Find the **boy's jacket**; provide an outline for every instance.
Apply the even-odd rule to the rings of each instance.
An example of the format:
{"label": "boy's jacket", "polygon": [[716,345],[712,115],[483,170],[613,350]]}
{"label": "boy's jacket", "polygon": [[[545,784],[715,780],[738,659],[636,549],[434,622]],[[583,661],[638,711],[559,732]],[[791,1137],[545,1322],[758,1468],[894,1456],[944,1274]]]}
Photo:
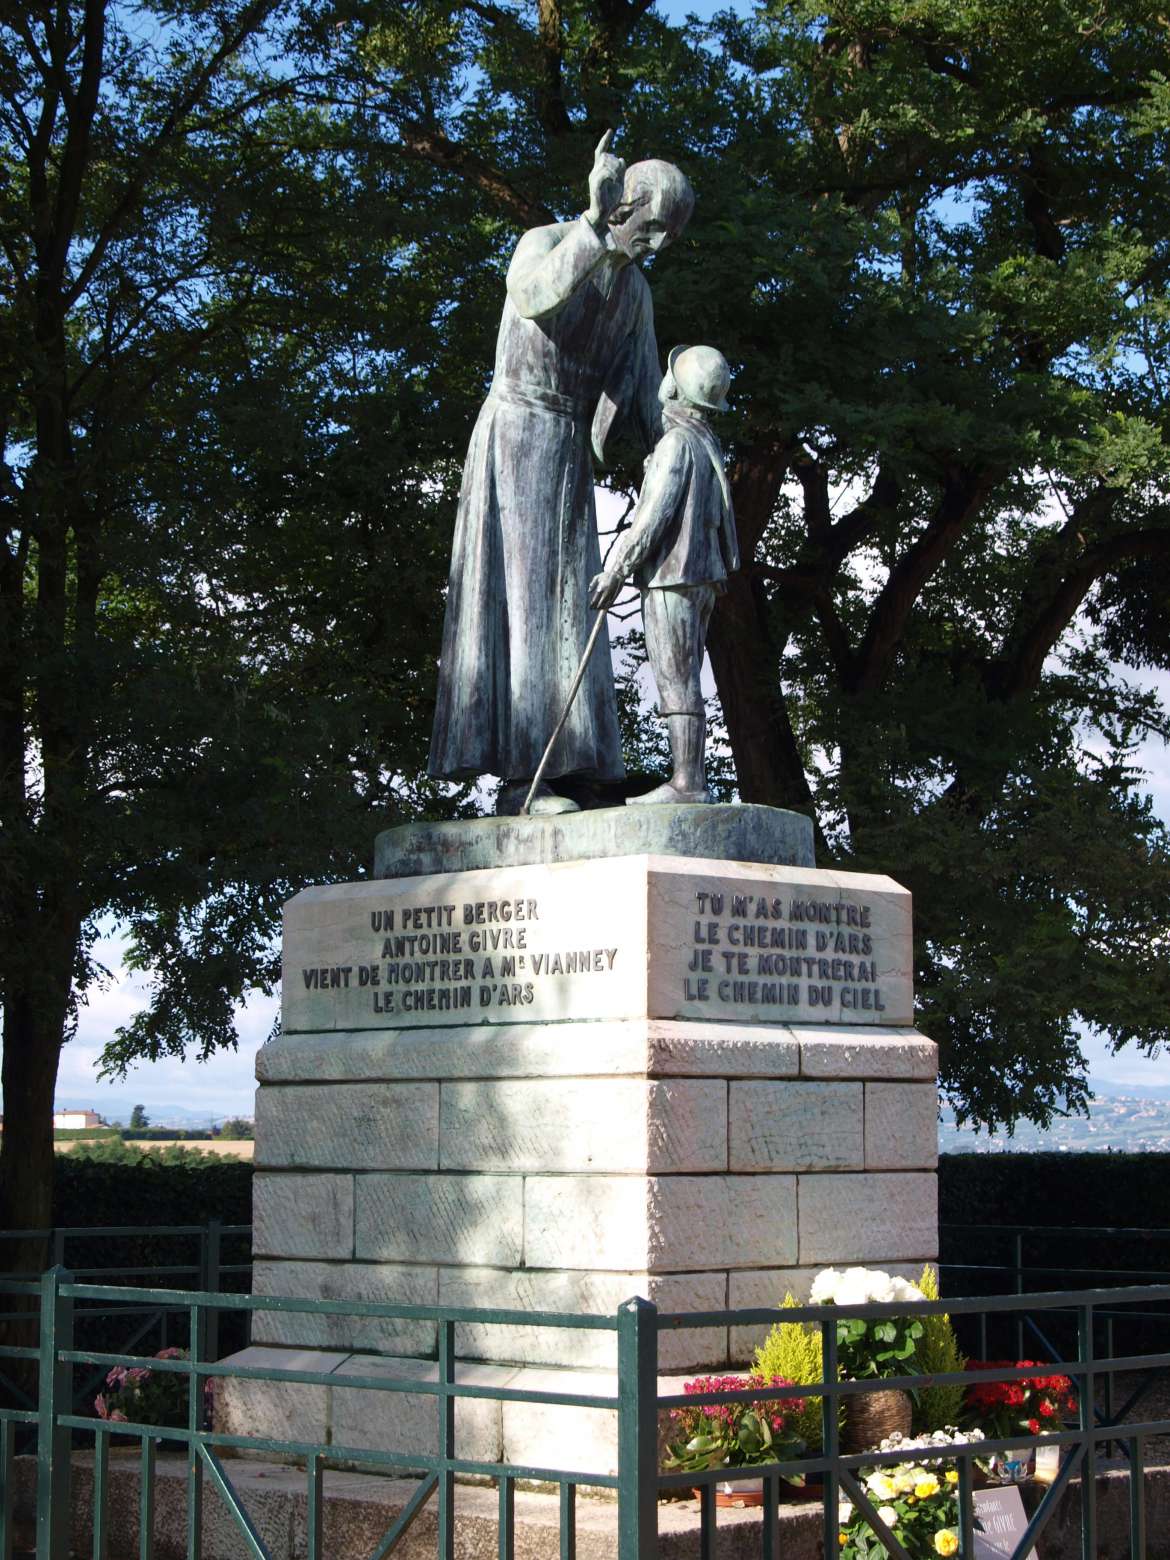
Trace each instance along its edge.
{"label": "boy's jacket", "polygon": [[645,589],[722,583],[740,564],[731,499],[719,441],[705,422],[668,403],[664,410],[664,434],[646,463],[644,479],[630,527],[606,562],[606,572],[633,577]]}

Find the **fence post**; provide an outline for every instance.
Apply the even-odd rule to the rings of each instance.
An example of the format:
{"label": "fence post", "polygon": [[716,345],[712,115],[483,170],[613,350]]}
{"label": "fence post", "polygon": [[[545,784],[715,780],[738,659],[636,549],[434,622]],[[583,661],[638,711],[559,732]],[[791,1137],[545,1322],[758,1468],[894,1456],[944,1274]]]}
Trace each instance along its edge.
{"label": "fence post", "polygon": [[820,1322],[822,1365],[822,1431],[823,1451],[828,1463],[823,1476],[822,1501],[822,1534],[824,1556],[832,1556],[838,1552],[840,1523],[839,1519],[840,1395],[829,1390],[830,1384],[836,1385],[839,1377],[837,1323],[834,1318]]}
{"label": "fence post", "polygon": [[61,1286],[72,1278],[65,1268],[55,1267],[41,1275],[38,1404],[36,1560],[69,1560],[70,1546],[71,1502],[70,1498],[72,1430],[59,1425],[60,1416],[72,1413],[72,1365],[59,1362],[58,1352],[73,1348],[73,1301],[61,1295]]}
{"label": "fence post", "polygon": [[654,1560],[658,1552],[657,1519],[657,1471],[658,1443],[657,1420],[657,1306],[636,1296],[618,1309],[618,1508],[619,1530],[618,1560]]}
{"label": "fence post", "polygon": [[1097,1453],[1095,1439],[1090,1435],[1096,1424],[1096,1375],[1092,1367],[1095,1357],[1094,1309],[1091,1303],[1079,1308],[1078,1327],[1078,1363],[1091,1367],[1080,1376],[1079,1427],[1085,1435],[1083,1458],[1081,1464],[1081,1498],[1082,1553],[1085,1560],[1097,1560],[1097,1516],[1096,1493]]}

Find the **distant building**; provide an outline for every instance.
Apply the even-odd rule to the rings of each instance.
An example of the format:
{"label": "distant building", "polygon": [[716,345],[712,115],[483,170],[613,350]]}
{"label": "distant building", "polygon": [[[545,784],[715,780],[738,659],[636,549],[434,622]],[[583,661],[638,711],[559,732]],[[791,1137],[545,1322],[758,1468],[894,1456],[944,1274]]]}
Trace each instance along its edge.
{"label": "distant building", "polygon": [[53,1113],[53,1125],[55,1130],[62,1129],[70,1130],[101,1127],[104,1123],[100,1115],[92,1110],[71,1110]]}

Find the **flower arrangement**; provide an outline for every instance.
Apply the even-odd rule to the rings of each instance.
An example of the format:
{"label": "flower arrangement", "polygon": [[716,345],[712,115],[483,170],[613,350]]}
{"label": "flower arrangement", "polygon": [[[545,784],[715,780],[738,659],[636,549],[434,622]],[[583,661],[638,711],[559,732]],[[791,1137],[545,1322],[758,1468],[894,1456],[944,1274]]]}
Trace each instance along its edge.
{"label": "flower arrangement", "polygon": [[[700,1472],[712,1469],[747,1467],[799,1457],[805,1450],[805,1443],[792,1431],[792,1423],[801,1400],[778,1398],[755,1400],[672,1409],[671,1420],[681,1433],[667,1447],[663,1465],[670,1471]],[[752,1376],[703,1376],[684,1383],[684,1391],[687,1395],[723,1391],[782,1389],[794,1383],[779,1377]]]}
{"label": "flower arrangement", "polygon": [[[187,1423],[189,1382],[186,1373],[152,1371],[148,1366],[115,1366],[107,1374],[104,1390],[94,1398],[94,1410],[101,1419],[111,1422],[183,1427]],[[158,1351],[154,1358],[162,1360],[188,1359],[188,1351],[173,1347]]]}
{"label": "flower arrangement", "polygon": [[[914,1560],[930,1560],[957,1555],[959,1547],[958,1531],[957,1470],[950,1468],[940,1472],[918,1463],[908,1462],[872,1471],[864,1480],[865,1491],[877,1507],[878,1515]],[[839,1506],[839,1553],[842,1560],[886,1560],[888,1553],[879,1533],[875,1533],[864,1516],[846,1500]]]}
{"label": "flower arrangement", "polygon": [[[890,1317],[879,1320],[844,1318],[837,1324],[838,1359],[842,1378],[856,1380],[914,1374],[917,1352],[924,1334],[923,1320],[915,1317]],[[857,1267],[840,1271],[830,1268],[818,1274],[811,1287],[810,1304],[848,1306],[924,1300],[923,1290],[906,1279],[880,1271]]]}
{"label": "flower arrangement", "polygon": [[[1069,1377],[1059,1374],[1044,1374],[1000,1382],[976,1382],[966,1389],[965,1404],[967,1418],[982,1428],[990,1439],[1007,1439],[1022,1430],[1033,1436],[1043,1433],[1045,1428],[1059,1429],[1064,1415],[1074,1413],[1078,1406]],[[967,1370],[974,1371],[1037,1366],[1037,1362],[1024,1361],[968,1361]]]}
{"label": "flower arrangement", "polygon": [[[919,1455],[907,1461],[862,1472],[862,1482],[880,1517],[914,1560],[933,1560],[955,1556],[959,1550],[957,1485],[960,1479],[952,1457]],[[880,1537],[847,1499],[839,1505],[839,1552],[842,1560],[886,1560],[888,1552]],[[981,1432],[948,1427],[912,1439],[896,1433],[882,1441],[880,1450],[911,1453],[945,1453],[946,1447],[983,1440]]]}

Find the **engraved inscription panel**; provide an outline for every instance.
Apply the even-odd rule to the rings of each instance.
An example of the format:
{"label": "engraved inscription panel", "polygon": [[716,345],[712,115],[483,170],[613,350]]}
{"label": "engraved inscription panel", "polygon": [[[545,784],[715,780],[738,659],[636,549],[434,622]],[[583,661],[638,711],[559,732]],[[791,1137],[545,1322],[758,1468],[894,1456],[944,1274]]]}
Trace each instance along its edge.
{"label": "engraved inscription panel", "polygon": [[286,1032],[683,1017],[744,1024],[906,1025],[912,1022],[911,896],[888,878],[786,867],[643,856],[311,888],[288,904],[285,915],[283,1024]]}
{"label": "engraved inscription panel", "polygon": [[307,890],[285,906],[283,1024],[287,1031],[556,1021],[630,1016],[645,1010],[646,897],[644,864],[632,858],[617,861],[529,867],[332,886]]}
{"label": "engraved inscription panel", "polygon": [[683,862],[673,870],[659,870],[657,861],[649,876],[648,913],[655,953],[650,962],[650,1011],[652,1016],[733,1020],[745,1023],[903,1025],[913,1022],[911,895],[890,879],[871,875],[831,873],[780,867]]}

